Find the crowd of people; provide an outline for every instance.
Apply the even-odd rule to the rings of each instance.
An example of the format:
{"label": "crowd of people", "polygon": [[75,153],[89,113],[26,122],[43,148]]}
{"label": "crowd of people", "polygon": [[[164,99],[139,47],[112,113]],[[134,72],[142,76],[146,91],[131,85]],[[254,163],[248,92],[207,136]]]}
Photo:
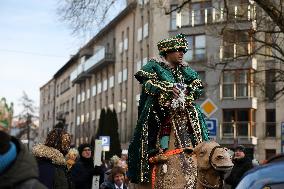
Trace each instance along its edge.
{"label": "crowd of people", "polygon": [[[77,149],[73,148],[69,149],[70,145],[70,139],[68,134],[58,124],[48,135],[44,144],[35,145],[32,150],[32,154],[28,151],[26,146],[3,130],[0,131],[0,188],[6,189],[10,188],[23,189],[21,188],[40,189],[91,189],[93,184],[93,176],[99,176],[100,180],[100,189],[127,189],[129,182],[126,175],[127,169],[127,165],[126,161],[127,155],[123,154],[122,157],[114,156],[109,160],[102,162],[101,166],[95,166],[93,158],[93,147],[89,144],[81,144]],[[225,183],[231,186],[230,188],[235,188],[238,184],[245,173],[254,167],[253,163],[246,155],[246,148],[241,145],[236,147],[233,157],[234,166],[231,172],[225,180]]]}
{"label": "crowd of people", "polygon": [[3,189],[59,189],[93,189],[93,176],[99,176],[99,189],[127,189],[126,176],[127,167],[125,154],[123,154],[121,158],[115,155],[109,161],[105,161],[99,166],[95,166],[93,158],[93,148],[89,143],[82,144],[77,148],[70,148],[70,135],[65,131],[63,122],[59,122],[48,134],[43,144],[38,144],[33,147],[31,152],[28,151],[27,146],[17,139],[9,135],[7,131],[0,127],[0,188]]}

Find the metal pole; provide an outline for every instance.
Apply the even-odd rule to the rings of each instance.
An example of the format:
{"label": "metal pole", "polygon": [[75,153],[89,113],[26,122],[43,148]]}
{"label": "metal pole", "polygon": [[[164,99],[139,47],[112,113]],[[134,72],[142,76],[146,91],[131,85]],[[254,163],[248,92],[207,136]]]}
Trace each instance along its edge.
{"label": "metal pole", "polygon": [[103,151],[103,160],[105,160],[105,151]]}

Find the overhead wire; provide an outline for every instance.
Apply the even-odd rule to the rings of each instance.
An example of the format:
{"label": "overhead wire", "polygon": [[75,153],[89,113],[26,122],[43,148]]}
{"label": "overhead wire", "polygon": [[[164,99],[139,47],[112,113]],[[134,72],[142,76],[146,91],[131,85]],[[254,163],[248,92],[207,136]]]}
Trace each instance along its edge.
{"label": "overhead wire", "polygon": [[64,58],[65,56],[56,55],[52,54],[46,54],[35,52],[22,51],[18,50],[2,49],[0,49],[0,53],[1,51],[4,52],[13,53],[24,54],[28,54],[38,56],[52,57],[59,58]]}

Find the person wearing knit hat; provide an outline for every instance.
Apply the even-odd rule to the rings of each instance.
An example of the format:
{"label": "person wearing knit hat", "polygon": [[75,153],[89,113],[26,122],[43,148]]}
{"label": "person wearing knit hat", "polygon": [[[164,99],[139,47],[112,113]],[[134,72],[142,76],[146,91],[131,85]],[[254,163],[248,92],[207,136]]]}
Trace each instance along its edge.
{"label": "person wearing knit hat", "polygon": [[[167,161],[167,157],[162,154],[169,150],[192,148],[204,141],[209,140],[207,127],[202,110],[194,101],[200,97],[203,92],[203,85],[197,73],[190,67],[188,62],[183,61],[184,54],[188,51],[188,43],[184,34],[176,34],[178,35],[159,41],[157,45],[160,57],[156,58],[152,58],[134,75],[142,86],[142,92],[140,96],[138,111],[138,119],[134,134],[129,146],[128,153],[128,175],[132,183],[141,183],[146,184],[151,182],[151,172],[149,160],[153,160],[152,163],[157,164]],[[190,177],[181,173],[180,176],[186,178]],[[184,164],[182,161],[178,163]],[[172,186],[172,183],[167,184]]]}
{"label": "person wearing knit hat", "polygon": [[101,171],[100,166],[94,166],[94,161],[92,155],[92,146],[89,144],[81,144],[78,148],[79,153],[80,157],[78,161],[75,164],[71,171],[72,182],[74,183],[75,187],[75,189],[91,189],[92,187],[93,176],[96,175],[100,175]]}
{"label": "person wearing knit hat", "polygon": [[249,159],[246,155],[246,150],[245,146],[241,145],[239,145],[235,148],[234,153],[233,160],[234,166],[230,174],[225,180],[226,183],[231,186],[232,189],[236,188],[245,173],[249,170],[253,168],[253,164],[251,159]]}
{"label": "person wearing knit hat", "polygon": [[70,184],[67,177],[67,169],[65,157],[64,157],[67,153],[70,147],[71,140],[70,135],[66,132],[64,128],[65,124],[64,121],[59,121],[55,126],[48,134],[44,144],[39,144],[34,146],[32,150],[33,155],[36,157],[38,163],[39,171],[39,178],[42,183],[50,189],[64,189],[64,188],[68,189]]}
{"label": "person wearing knit hat", "polygon": [[38,168],[35,160],[33,156],[29,152],[26,146],[19,140],[11,136],[7,132],[11,125],[11,119],[13,115],[13,107],[7,105],[3,97],[0,103],[0,189],[11,189],[9,188],[21,189],[29,188],[36,189],[45,189],[46,187],[39,182],[38,177]]}

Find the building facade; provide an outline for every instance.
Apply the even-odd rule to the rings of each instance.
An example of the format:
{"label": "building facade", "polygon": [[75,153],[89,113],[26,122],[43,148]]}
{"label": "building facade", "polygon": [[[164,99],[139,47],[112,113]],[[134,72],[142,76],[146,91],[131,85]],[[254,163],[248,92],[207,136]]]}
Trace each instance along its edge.
{"label": "building facade", "polygon": [[55,92],[55,80],[53,79],[52,79],[45,84],[45,85],[40,88],[40,101],[39,120],[39,136],[41,143],[46,138],[47,134],[52,128],[54,123],[55,117]]}
{"label": "building facade", "polygon": [[[207,116],[212,138],[214,138],[221,144],[231,148],[239,144],[243,144],[248,148],[248,152],[257,159],[262,160],[281,151],[281,130],[280,125],[284,118],[283,109],[279,106],[284,101],[283,97],[276,99],[271,97],[272,91],[277,89],[278,84],[272,80],[276,73],[272,71],[260,71],[266,68],[282,68],[275,60],[256,55],[249,55],[259,45],[252,40],[248,31],[254,30],[256,17],[256,5],[248,1],[230,1],[228,9],[232,11],[226,11],[224,2],[220,0],[198,1],[193,1],[179,11],[175,10],[178,5],[179,1],[169,1],[161,7],[160,1],[133,1],[128,1],[127,7],[80,50],[54,78],[55,101],[53,102],[55,107],[54,113],[70,109],[71,103],[74,110],[69,116],[68,123],[76,145],[85,142],[90,142],[97,130],[102,109],[109,108],[116,111],[118,117],[120,141],[123,149],[127,149],[130,139],[133,134],[137,119],[137,110],[140,92],[140,86],[133,76],[150,58],[158,55],[156,44],[160,40],[182,32],[186,34],[190,47],[184,58],[198,72],[206,87],[206,92],[198,101]],[[60,86],[66,82],[70,88],[57,96]],[[44,117],[44,112],[48,111],[47,104],[41,103],[41,121]],[[46,128],[48,124],[42,121],[41,127]],[[47,84],[40,90],[45,91]],[[45,98],[41,91],[41,100]],[[169,12],[165,15],[165,10]]]}
{"label": "building facade", "polygon": [[[61,116],[65,118],[66,124],[66,128],[69,133],[71,133],[71,140],[73,145],[75,142],[75,135],[74,137],[75,130],[76,102],[76,86],[74,86],[71,82],[71,73],[76,67],[79,63],[80,59],[77,57],[79,57],[79,53],[78,53],[71,58],[61,69],[57,71],[53,77],[55,82],[55,102],[54,107],[55,113],[54,118],[55,116],[54,124],[56,124],[57,119]],[[81,53],[85,52],[83,51],[83,49]]]}

